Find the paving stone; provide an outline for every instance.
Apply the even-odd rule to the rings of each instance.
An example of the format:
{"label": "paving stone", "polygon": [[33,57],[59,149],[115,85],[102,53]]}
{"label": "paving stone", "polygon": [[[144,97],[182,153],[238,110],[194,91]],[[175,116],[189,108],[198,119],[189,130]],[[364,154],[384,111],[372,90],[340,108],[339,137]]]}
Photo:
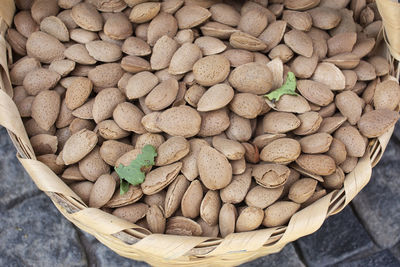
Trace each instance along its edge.
{"label": "paving stone", "polygon": [[39,191],[29,176],[22,167],[16,157],[16,151],[4,127],[0,127],[0,184],[1,182],[0,191],[0,211],[2,211],[24,199],[28,196],[32,196],[39,193]]}
{"label": "paving stone", "polygon": [[369,267],[369,266],[373,267],[377,266],[392,267],[396,267],[400,266],[400,262],[395,258],[389,250],[384,250],[379,252],[363,258],[356,260],[350,261],[346,261],[342,263],[337,264],[336,266],[341,267]]}
{"label": "paving stone", "polygon": [[391,253],[392,253],[394,257],[396,257],[399,262],[400,260],[400,242],[392,248],[391,249]]}
{"label": "paving stone", "polygon": [[91,235],[83,231],[79,230],[80,234],[81,240],[85,248],[89,263],[89,266],[104,267],[114,266],[123,267],[128,267],[132,266],[139,267],[147,267],[151,266],[144,262],[136,261],[123,257],[119,255],[101,243],[95,238]]}
{"label": "paving stone", "polygon": [[397,122],[393,133],[393,138],[396,138],[399,142],[400,140],[400,122]]}
{"label": "paving stone", "polygon": [[305,266],[301,260],[296,252],[295,248],[293,244],[287,244],[279,253],[268,255],[266,256],[247,263],[240,265],[242,267],[246,267],[267,266],[277,266],[294,267],[298,267]]}
{"label": "paving stone", "polygon": [[357,214],[373,239],[381,248],[388,248],[393,246],[400,241],[400,205],[399,201],[400,189],[400,181],[399,177],[400,171],[400,166],[399,162],[400,156],[400,144],[396,139],[392,138],[381,160],[373,170],[372,177],[369,183],[356,197],[353,201],[354,208]]}
{"label": "paving stone", "polygon": [[76,231],[72,224],[62,217],[45,194],[41,194],[38,196],[28,198],[4,212],[0,218],[0,266],[39,266],[43,267],[64,266],[87,266],[86,256]]}
{"label": "paving stone", "polygon": [[336,215],[330,217],[326,220],[321,228],[316,233],[302,238],[296,241],[299,246],[305,261],[308,266],[325,266],[342,261],[347,258],[374,248],[374,244],[366,231],[354,215],[354,214],[350,207],[346,207],[343,211]]}

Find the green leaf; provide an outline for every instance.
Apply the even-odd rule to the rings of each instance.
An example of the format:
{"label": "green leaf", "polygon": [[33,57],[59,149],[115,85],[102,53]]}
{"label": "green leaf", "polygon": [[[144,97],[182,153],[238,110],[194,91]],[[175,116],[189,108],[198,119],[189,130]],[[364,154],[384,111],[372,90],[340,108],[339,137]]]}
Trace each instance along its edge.
{"label": "green leaf", "polygon": [[299,95],[295,92],[296,88],[296,78],[293,72],[288,72],[287,79],[285,83],[279,88],[263,96],[267,98],[271,101],[274,102],[279,100],[281,96],[286,94],[291,95]]}
{"label": "green leaf", "polygon": [[126,181],[120,178],[120,195],[122,195],[126,193],[129,189],[129,183]]}
{"label": "green leaf", "polygon": [[137,156],[135,160],[132,160],[129,166],[125,166],[121,164],[117,167],[114,168],[121,180],[120,190],[120,194],[124,194],[129,188],[129,184],[132,184],[134,186],[143,183],[145,178],[145,173],[143,172],[143,168],[151,166],[155,164],[154,158],[157,156],[156,149],[151,145],[145,145],[142,149],[142,153]]}

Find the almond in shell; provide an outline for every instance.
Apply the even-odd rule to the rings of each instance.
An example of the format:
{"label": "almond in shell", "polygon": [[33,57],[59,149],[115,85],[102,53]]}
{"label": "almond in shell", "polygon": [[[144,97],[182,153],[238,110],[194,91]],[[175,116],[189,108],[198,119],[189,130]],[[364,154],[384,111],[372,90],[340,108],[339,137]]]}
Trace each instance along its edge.
{"label": "almond in shell", "polygon": [[329,175],[333,173],[335,171],[336,167],[335,161],[330,157],[326,155],[318,154],[310,155],[312,154],[302,154],[296,159],[296,163],[302,168],[307,171],[313,174],[320,175]]}
{"label": "almond in shell", "polygon": [[228,77],[230,69],[230,64],[228,60],[224,56],[220,55],[211,55],[198,60],[193,66],[193,72],[195,79],[200,85],[207,86],[211,86],[224,81]]}
{"label": "almond in shell", "polygon": [[309,31],[312,25],[312,19],[309,13],[305,12],[294,11],[288,10],[284,10],[283,13],[282,19],[288,23],[292,28],[302,31]]}
{"label": "almond in shell", "polygon": [[328,176],[325,176],[324,179],[323,186],[328,189],[340,189],[343,185],[345,177],[343,170],[339,167],[338,167],[334,173]]}
{"label": "almond in shell", "polygon": [[121,48],[117,45],[110,42],[102,41],[93,41],[85,44],[85,46],[88,51],[90,56],[99,61],[106,62],[112,62],[116,61],[121,58],[122,54]]}
{"label": "almond in shell", "polygon": [[246,196],[246,197],[245,201],[248,206],[258,207],[256,208],[264,209],[269,206],[273,204],[275,202],[281,197],[283,190],[283,186],[276,188],[272,189],[263,187],[264,186],[255,186],[250,190]]}
{"label": "almond in shell", "polygon": [[156,126],[160,128],[163,131],[171,135],[187,137],[191,137],[199,133],[200,129],[201,122],[201,118],[198,112],[192,108],[182,105],[184,106],[173,107],[162,112],[157,119]]}
{"label": "almond in shell", "polygon": [[311,102],[320,106],[326,106],[332,102],[334,97],[334,95],[327,85],[317,82],[310,80],[301,80],[297,82],[297,88],[302,95],[308,100]]}
{"label": "almond in shell", "polygon": [[376,75],[378,76],[382,76],[388,74],[390,69],[388,61],[384,57],[378,56],[373,56],[368,59],[368,61],[375,69]]}
{"label": "almond in shell", "polygon": [[65,98],[66,106],[71,110],[73,110],[81,106],[85,103],[92,91],[93,85],[91,81],[87,78],[83,77],[80,77],[75,80],[72,83],[68,88],[66,94]]}
{"label": "almond in shell", "polygon": [[128,72],[133,73],[137,73],[143,71],[149,71],[151,68],[150,63],[145,59],[140,57],[134,56],[126,56],[121,60],[121,64],[120,65],[122,69]]}
{"label": "almond in shell", "polygon": [[64,58],[64,52],[65,48],[63,44],[59,40],[52,36],[44,32],[37,31],[31,34],[26,43],[26,50],[29,57],[37,58],[41,62],[46,63],[50,63],[55,60],[59,60]]}
{"label": "almond in shell", "polygon": [[151,49],[149,45],[143,40],[137,37],[129,36],[131,37],[126,38],[121,48],[122,52],[123,52],[129,55],[138,56],[143,56],[151,54]]}
{"label": "almond in shell", "polygon": [[293,56],[294,55],[293,51],[286,45],[284,44],[280,44],[278,45],[272,49],[271,50],[268,55],[270,59],[279,59],[284,63],[288,62]]}
{"label": "almond in shell", "polygon": [[284,165],[278,164],[262,164],[254,166],[252,171],[252,175],[255,179],[258,184],[266,188],[276,188],[280,187],[285,184],[287,180],[290,173],[289,168]]}
{"label": "almond in shell", "polygon": [[217,22],[208,22],[199,28],[202,30],[203,35],[214,37],[222,39],[229,39],[232,34],[237,31],[237,30],[227,25]]}
{"label": "almond in shell", "polygon": [[238,217],[236,224],[236,231],[239,232],[251,231],[256,229],[260,226],[262,222],[264,217],[264,213],[262,209],[255,207],[246,207],[240,214]]}
{"label": "almond in shell", "polygon": [[354,70],[356,73],[359,81],[366,81],[373,80],[376,78],[376,74],[374,66],[367,62],[368,61],[360,60],[359,64],[357,66]]}
{"label": "almond in shell", "polygon": [[339,25],[339,24],[341,20],[341,16],[339,12],[337,10],[325,7],[317,7],[308,11],[312,18],[313,22],[313,26],[321,29],[326,30],[332,29]]}
{"label": "almond in shell", "polygon": [[339,165],[346,160],[347,153],[345,145],[339,140],[335,138],[333,138],[331,145],[327,153],[326,154],[334,159],[337,165]]}
{"label": "almond in shell", "polygon": [[182,74],[190,71],[193,69],[193,65],[202,57],[202,53],[200,49],[197,45],[189,43],[185,43],[175,52],[171,59],[171,61],[169,67],[169,73],[174,74]]}
{"label": "almond in shell", "polygon": [[342,53],[344,54],[339,54],[329,58],[324,59],[323,61],[326,62],[331,63],[342,69],[353,69],[359,64],[360,60],[360,58],[356,55],[352,53]]}
{"label": "almond in shell", "polygon": [[57,83],[60,79],[60,75],[54,71],[48,69],[42,68],[36,68],[38,69],[34,69],[27,73],[22,83],[26,92],[30,95],[36,95],[43,91],[48,90],[54,88]]}
{"label": "almond in shell", "polygon": [[146,71],[144,71],[136,74],[131,77],[128,81],[128,83],[126,87],[126,94],[129,100],[130,99],[136,99],[142,97],[146,95],[158,84],[159,80],[155,75],[150,72]]}
{"label": "almond in shell", "polygon": [[296,213],[296,211],[300,209],[300,204],[290,201],[278,201],[265,209],[264,212],[264,218],[262,224],[266,227],[274,227],[284,225],[289,222],[290,218]]}
{"label": "almond in shell", "polygon": [[35,0],[31,7],[31,13],[34,20],[39,24],[45,17],[54,16],[59,12],[59,7],[57,3],[53,1],[49,0]]}
{"label": "almond in shell", "polygon": [[278,20],[268,25],[268,27],[257,37],[261,40],[267,45],[267,49],[264,51],[268,51],[267,52],[279,44],[283,37],[286,29],[287,24],[286,21],[280,20]]}
{"label": "almond in shell", "polygon": [[[160,38],[164,35],[166,35],[172,38],[176,35],[178,28],[177,20],[170,14],[164,12],[160,12],[155,18],[153,18],[148,27],[147,34],[147,41],[149,45],[153,46],[159,38]],[[137,33],[136,36],[138,36]]]}
{"label": "almond in shell", "polygon": [[318,133],[304,137],[299,141],[303,152],[305,153],[314,154],[323,153],[328,151],[332,142],[333,139],[331,135],[326,133]]}
{"label": "almond in shell", "polygon": [[258,96],[254,94],[248,93],[237,93],[233,98],[229,105],[230,109],[238,115],[245,118],[251,119],[255,118],[261,113],[263,106],[263,99]]}
{"label": "almond in shell", "polygon": [[235,48],[244,49],[250,51],[262,51],[266,49],[267,45],[261,40],[249,34],[239,31],[237,31],[230,35],[230,39],[229,39],[231,46]]}
{"label": "almond in shell", "polygon": [[[25,77],[29,72],[40,67],[41,65],[39,61],[37,59],[28,57],[24,57],[19,60],[15,62],[10,70],[10,75],[11,81],[13,85],[22,85]],[[14,99],[15,103],[19,101],[15,101],[15,97]],[[14,96],[17,94],[14,92]],[[14,87],[14,91],[17,89],[15,88]]]}
{"label": "almond in shell", "polygon": [[154,70],[160,70],[168,67],[173,56],[176,51],[179,47],[178,42],[166,35],[164,35],[164,36],[159,39],[158,39],[153,48],[152,54],[150,60],[151,68]]}
{"label": "almond in shell", "polygon": [[231,183],[224,188],[220,190],[220,196],[223,202],[226,203],[231,203],[236,204],[242,202],[247,194],[251,184],[251,174],[252,170],[251,168],[247,168],[242,174],[236,175],[233,176]]}
{"label": "almond in shell", "polygon": [[30,141],[34,150],[35,154],[37,155],[54,154],[57,150],[57,137],[46,134],[39,134],[30,138]]}
{"label": "almond in shell", "polygon": [[132,35],[133,31],[133,28],[127,17],[123,14],[119,13],[115,13],[106,20],[103,30],[105,34],[106,35],[112,39],[117,40],[123,40],[127,38]]}
{"label": "almond in shell", "polygon": [[69,41],[69,32],[67,28],[63,22],[57,17],[53,16],[50,16],[43,19],[40,24],[40,29],[41,31],[53,36],[62,42],[66,42]]}
{"label": "almond in shell", "polygon": [[153,170],[146,175],[145,182],[140,185],[144,194],[149,195],[154,194],[160,191],[169,185],[177,176],[183,164],[179,162],[157,168]]}
{"label": "almond in shell", "polygon": [[298,1],[294,0],[285,0],[283,2],[286,8],[294,10],[307,10],[312,8],[316,6],[320,3],[320,0],[302,0]]}
{"label": "almond in shell", "polygon": [[31,115],[32,117],[43,130],[49,130],[56,121],[59,113],[60,107],[60,96],[54,91],[45,90],[41,92],[37,95],[33,101]]}
{"label": "almond in shell", "polygon": [[148,226],[149,230],[153,233],[160,233],[160,234],[164,233],[166,225],[166,220],[163,213],[162,209],[159,206],[155,205],[151,205],[148,210],[146,214],[146,219]]}
{"label": "almond in shell", "polygon": [[130,13],[129,18],[133,23],[144,23],[149,21],[153,19],[159,12],[161,8],[161,3],[153,2],[148,2],[146,3],[141,3],[133,7]]}
{"label": "almond in shell", "polygon": [[185,6],[178,10],[175,15],[179,28],[180,29],[186,29],[195,27],[201,24],[211,17],[211,13],[207,9],[197,5],[191,5],[189,6]]}
{"label": "almond in shell", "polygon": [[318,82],[322,83],[330,87],[331,90],[343,90],[345,87],[345,78],[341,70],[331,63],[325,62],[323,62],[318,64],[316,69],[311,79]]}
{"label": "almond in shell", "polygon": [[198,157],[197,162],[200,178],[203,183],[208,189],[215,190],[223,188],[227,186],[231,182],[232,178],[232,168],[229,162],[226,157],[215,149],[208,146],[203,146],[200,150]]}
{"label": "almond in shell", "polygon": [[240,16],[239,12],[232,6],[227,4],[221,3],[217,3],[213,5],[212,5],[209,10],[211,13],[211,17],[214,21],[230,26],[234,27],[238,25],[239,24]]}
{"label": "almond in shell", "polygon": [[200,215],[201,217],[207,224],[212,225],[216,225],[218,222],[219,213],[221,205],[220,196],[219,198],[219,193],[216,191],[209,190],[205,195],[201,203],[200,210]]}
{"label": "almond in shell", "polygon": [[337,130],[347,119],[346,117],[335,115],[335,116],[324,118],[322,122],[318,131],[321,132],[328,133],[330,134]]}
{"label": "almond in shell", "polygon": [[166,233],[169,234],[175,235],[192,236],[201,236],[202,234],[202,229],[200,225],[196,222],[188,218],[187,218],[180,216],[177,216],[170,218],[167,220],[166,229]]}
{"label": "almond in shell", "polygon": [[318,181],[311,178],[304,178],[295,182],[290,188],[288,198],[296,203],[300,204],[306,202],[313,194],[317,185]]}
{"label": "almond in shell", "polygon": [[[227,130],[230,125],[230,119],[226,108],[223,108],[218,110],[206,112],[200,112],[201,119],[201,123],[200,130],[198,134],[201,136],[212,136],[220,134],[224,131]],[[247,121],[243,124],[247,127],[243,128],[246,129],[245,136],[246,139],[248,135]],[[234,121],[235,126],[236,125],[236,121]]]}
{"label": "almond in shell", "polygon": [[179,208],[183,196],[189,186],[189,181],[183,175],[179,175],[168,188],[165,199],[165,205],[164,209],[165,213],[165,217],[167,218],[171,217],[174,212]]}
{"label": "almond in shell", "polygon": [[28,38],[31,34],[39,29],[38,25],[33,19],[30,12],[25,10],[18,12],[14,17],[14,24],[17,31],[25,37]]}
{"label": "almond in shell", "polygon": [[229,81],[232,86],[233,87],[240,92],[244,93],[263,94],[267,93],[271,90],[273,85],[273,81],[272,74],[268,67],[259,63],[247,63],[236,68],[232,71],[229,77]]}
{"label": "almond in shell", "polygon": [[221,137],[216,136],[212,138],[213,147],[215,148],[223,154],[230,160],[237,160],[243,158],[245,153],[245,148],[239,142]]}
{"label": "almond in shell", "polygon": [[170,79],[162,82],[152,89],[152,91],[146,96],[145,101],[146,106],[152,110],[158,111],[164,109],[173,103],[177,96],[178,90],[179,89],[178,82],[174,79]]}
{"label": "almond in shell", "polygon": [[347,32],[345,33],[341,33],[336,35],[332,37],[327,41],[328,49],[328,53],[330,57],[340,54],[346,53],[350,53],[352,51],[357,39],[357,34],[354,32]]}
{"label": "almond in shell", "polygon": [[344,91],[336,96],[335,103],[337,107],[343,116],[347,118],[347,119],[351,125],[355,125],[359,120],[361,116],[362,112],[362,105],[361,100],[356,93],[355,93],[351,91]]}
{"label": "almond in shell", "polygon": [[93,106],[93,117],[96,123],[98,123],[102,121],[111,117],[115,108],[118,104],[125,102],[125,98],[122,94],[119,89],[115,88],[107,88],[98,93],[95,99]]}
{"label": "almond in shell", "polygon": [[202,96],[199,100],[198,104],[197,105],[197,110],[200,111],[210,111],[219,109],[224,107],[229,104],[229,103],[232,99],[234,95],[234,93],[233,88],[226,84],[216,84],[208,89]]}
{"label": "almond in shell", "polygon": [[399,118],[398,112],[385,109],[381,109],[377,110],[373,110],[363,114],[360,119],[358,123],[358,127],[363,135],[370,138],[378,137],[386,132],[396,123]]}
{"label": "almond in shell", "polygon": [[198,217],[200,213],[200,207],[202,202],[203,196],[203,191],[202,186],[199,180],[195,180],[191,182],[191,183],[184,194],[182,198],[181,205],[181,210],[183,215],[187,218],[193,218],[191,219]]}
{"label": "almond in shell", "polygon": [[353,157],[361,157],[364,155],[366,148],[366,144],[363,137],[360,133],[355,127],[351,126],[342,126],[335,132],[334,137],[339,140],[345,145],[348,156]]}
{"label": "almond in shell", "polygon": [[301,152],[301,147],[299,142],[293,139],[287,138],[281,138],[271,142],[271,143],[265,146],[262,150],[260,154],[261,160],[268,162],[282,163],[283,164],[291,162],[297,159]]}
{"label": "almond in shell", "polygon": [[318,61],[318,56],[314,54],[313,56],[309,57],[299,56],[295,58],[291,65],[291,69],[297,78],[310,78],[314,72],[316,67],[317,67]]}
{"label": "almond in shell", "polygon": [[224,203],[226,204],[223,204],[219,214],[219,224],[220,232],[222,237],[225,237],[235,231],[235,227],[237,215],[237,211],[234,205],[229,203]]}
{"label": "almond in shell", "polygon": [[291,113],[281,112],[269,112],[264,116],[263,123],[263,128],[265,133],[285,133],[293,130],[299,127],[300,125],[300,121],[295,115]]}
{"label": "almond in shell", "polygon": [[145,217],[148,210],[148,205],[147,205],[143,203],[135,203],[126,206],[120,207],[116,209],[112,212],[113,215],[125,220],[126,220],[132,223],[136,223],[139,220]]}
{"label": "almond in shell", "polygon": [[155,162],[157,167],[158,166],[162,166],[170,164],[179,160],[186,156],[189,152],[189,150],[190,146],[188,142],[185,138],[178,136],[174,137],[172,137],[160,145],[157,149],[157,154],[158,154]]}
{"label": "almond in shell", "polygon": [[251,35],[256,37],[260,35],[268,25],[268,17],[266,13],[263,9],[260,9],[254,8],[243,14],[242,15],[239,21],[238,28],[240,30]]}
{"label": "almond in shell", "polygon": [[114,193],[116,185],[115,179],[110,175],[108,174],[103,174],[98,178],[94,184],[90,193],[89,201],[89,205],[90,207],[99,208],[105,205],[112,197]]}
{"label": "almond in shell", "polygon": [[90,153],[97,143],[98,139],[96,134],[92,131],[86,129],[82,129],[82,130],[72,135],[67,141],[64,146],[62,157],[66,165],[69,165],[77,162],[84,158],[88,154]]}
{"label": "almond in shell", "polygon": [[375,109],[384,109],[397,110],[400,100],[400,88],[399,84],[395,81],[391,80],[387,80],[377,84],[373,98],[373,102]]}
{"label": "almond in shell", "polygon": [[113,117],[115,121],[118,125],[121,128],[126,131],[131,131],[136,133],[141,134],[145,132],[145,130],[142,124],[141,125],[141,120],[144,115],[142,111],[134,105],[133,104],[128,102],[124,102],[117,105],[113,112]]}
{"label": "almond in shell", "polygon": [[310,37],[305,33],[301,31],[294,29],[285,34],[284,36],[284,40],[285,44],[298,54],[302,55],[306,57],[311,57],[313,53],[313,43],[311,37]]}
{"label": "almond in shell", "polygon": [[91,56],[90,56],[88,51],[84,45],[82,44],[74,44],[66,49],[64,53],[65,57],[80,64],[91,65],[96,63],[97,61]]}
{"label": "almond in shell", "polygon": [[251,137],[252,133],[251,123],[250,120],[237,115],[235,113],[231,113],[229,116],[230,125],[229,126],[225,133],[226,133],[227,137],[230,139],[242,142],[248,141]]}

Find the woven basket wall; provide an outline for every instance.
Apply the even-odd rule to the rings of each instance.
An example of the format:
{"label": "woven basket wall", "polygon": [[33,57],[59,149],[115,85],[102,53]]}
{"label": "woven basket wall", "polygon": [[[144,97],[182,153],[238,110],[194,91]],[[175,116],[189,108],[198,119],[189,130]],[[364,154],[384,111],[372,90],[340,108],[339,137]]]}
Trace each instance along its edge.
{"label": "woven basket wall", "polygon": [[[55,174],[45,165],[37,160],[34,153],[17,108],[12,99],[13,91],[10,80],[7,64],[12,63],[11,50],[4,37],[6,30],[12,23],[15,7],[13,0],[1,0],[0,11],[0,124],[6,128],[18,152],[17,156],[24,168],[30,175],[38,188],[47,194],[62,214],[76,226],[93,235],[101,242],[120,255],[129,258],[147,262],[155,266],[178,265],[182,266],[197,265],[228,266],[237,265],[265,255],[278,252],[288,243],[317,231],[321,226],[326,218],[339,212],[347,205],[370,180],[372,167],[376,165],[381,157],[392,134],[393,128],[380,137],[371,141],[365,154],[360,160],[354,171],[346,176],[343,188],[335,190],[316,202],[294,214],[287,226],[259,230],[248,232],[231,234],[225,238],[192,237],[152,234],[147,230],[95,208],[88,208],[78,196]],[[377,0],[386,30],[383,34],[395,59],[400,60],[400,4],[394,1],[386,0]],[[388,58],[393,67],[393,58]],[[396,75],[393,69],[391,75]]]}

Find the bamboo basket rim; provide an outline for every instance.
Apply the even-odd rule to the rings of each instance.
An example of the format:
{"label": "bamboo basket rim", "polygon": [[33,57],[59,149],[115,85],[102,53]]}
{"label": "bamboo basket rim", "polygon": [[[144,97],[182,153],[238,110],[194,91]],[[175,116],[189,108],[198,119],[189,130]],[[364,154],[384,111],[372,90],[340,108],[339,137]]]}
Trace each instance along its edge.
{"label": "bamboo basket rim", "polygon": [[[99,209],[88,208],[80,198],[55,174],[43,163],[37,161],[17,108],[12,99],[12,88],[8,70],[8,62],[12,62],[11,50],[4,37],[7,29],[11,24],[15,10],[14,0],[4,0],[0,9],[0,124],[6,128],[11,139],[18,152],[17,157],[39,189],[47,194],[59,211],[70,221],[81,229],[93,235],[101,242],[120,255],[129,258],[142,261],[159,266],[165,266],[173,264],[181,266],[201,265],[226,266],[236,265],[269,254],[278,252],[287,244],[303,236],[313,233],[319,229],[327,217],[337,214],[347,205],[370,180],[372,169],[379,161],[383,154],[393,132],[394,127],[381,136],[369,141],[365,155],[359,161],[355,169],[350,173],[346,175],[344,186],[338,190],[334,190],[319,200],[295,213],[290,220],[287,226],[275,227],[248,232],[231,234],[224,238],[194,237],[152,234],[146,229],[118,218]],[[396,59],[388,54],[388,60],[391,65],[391,73],[397,76],[395,70]],[[385,2],[390,0],[377,0],[380,13]],[[389,43],[388,34],[394,34],[387,31],[381,34]],[[391,52],[396,51],[392,46],[388,43]]]}

